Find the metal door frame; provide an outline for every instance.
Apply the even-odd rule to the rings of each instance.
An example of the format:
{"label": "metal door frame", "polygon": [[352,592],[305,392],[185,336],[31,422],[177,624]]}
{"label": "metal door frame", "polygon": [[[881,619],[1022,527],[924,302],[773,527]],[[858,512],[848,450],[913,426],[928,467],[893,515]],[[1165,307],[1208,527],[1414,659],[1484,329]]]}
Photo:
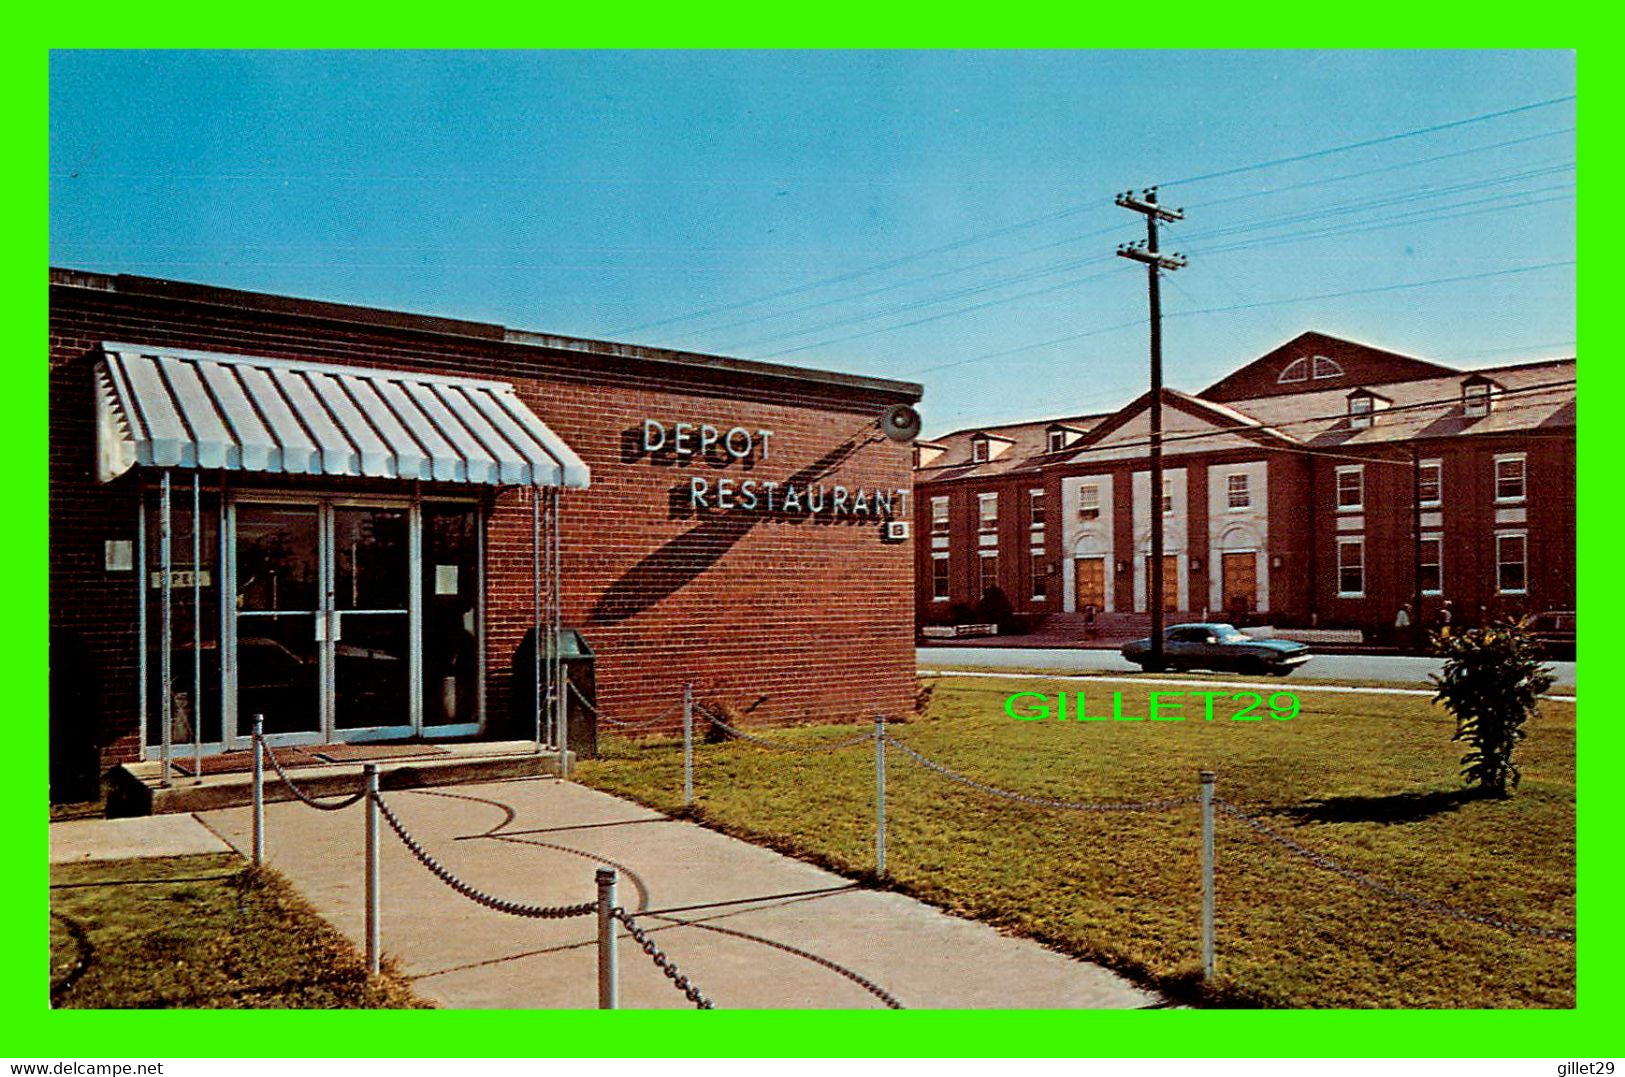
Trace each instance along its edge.
{"label": "metal door frame", "polygon": [[[222,640],[224,677],[222,729],[226,750],[248,748],[252,740],[247,721],[238,714],[238,682],[237,539],[238,508],[244,505],[314,506],[317,512],[318,606],[314,616],[321,631],[318,678],[318,730],[304,733],[268,734],[265,741],[273,745],[299,745],[468,736],[483,732],[485,725],[485,573],[484,554],[485,508],[477,498],[435,497],[437,503],[467,503],[476,515],[478,587],[476,609],[476,710],[474,722],[425,727],[423,689],[422,498],[415,495],[304,494],[286,491],[233,490],[227,500],[225,527],[227,558],[222,567],[222,604],[229,603],[229,640]],[[408,607],[409,665],[408,721],[402,725],[337,729],[335,725],[335,642],[332,629],[346,611],[334,609],[334,512],[336,508],[405,508],[408,516]]]}

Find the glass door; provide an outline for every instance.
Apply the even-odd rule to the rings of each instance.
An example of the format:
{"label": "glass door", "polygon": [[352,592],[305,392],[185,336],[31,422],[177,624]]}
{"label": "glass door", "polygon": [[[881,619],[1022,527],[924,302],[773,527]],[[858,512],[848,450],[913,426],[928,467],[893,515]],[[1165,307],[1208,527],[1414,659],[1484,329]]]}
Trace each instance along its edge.
{"label": "glass door", "polygon": [[332,675],[332,724],[334,740],[364,739],[355,735],[362,730],[373,736],[407,736],[413,731],[413,565],[412,512],[406,507],[335,506],[330,510],[331,538],[330,646]]}
{"label": "glass door", "polygon": [[247,746],[254,714],[263,714],[270,743],[300,744],[476,734],[481,727],[481,521],[476,505],[318,499],[272,503],[240,500],[231,509],[229,576],[235,597],[230,640],[234,747]]}
{"label": "glass door", "polygon": [[234,550],[235,608],[234,631],[237,732],[242,739],[251,734],[253,714],[264,715],[264,731],[273,743],[306,743],[322,739],[324,729],[325,649],[321,640],[325,634],[323,547],[319,506],[240,504],[235,509]]}

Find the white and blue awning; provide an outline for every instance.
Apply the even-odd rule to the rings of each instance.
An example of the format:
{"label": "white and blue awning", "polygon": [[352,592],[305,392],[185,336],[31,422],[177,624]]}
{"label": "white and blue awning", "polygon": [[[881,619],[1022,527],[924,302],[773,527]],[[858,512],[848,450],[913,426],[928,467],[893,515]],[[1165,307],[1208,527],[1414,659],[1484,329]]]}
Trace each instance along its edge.
{"label": "white and blue awning", "polygon": [[105,483],[136,466],[234,470],[248,472],[577,488],[589,486],[589,470],[580,457],[520,400],[512,384],[493,380],[106,343],[96,369],[99,476]]}

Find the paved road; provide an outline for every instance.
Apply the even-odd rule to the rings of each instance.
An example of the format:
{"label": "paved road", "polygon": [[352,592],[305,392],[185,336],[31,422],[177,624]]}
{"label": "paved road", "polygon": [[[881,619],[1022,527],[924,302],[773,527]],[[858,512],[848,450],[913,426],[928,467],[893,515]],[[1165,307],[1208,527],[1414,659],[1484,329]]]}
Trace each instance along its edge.
{"label": "paved road", "polygon": [[[1054,648],[934,647],[917,648],[917,661],[921,669],[958,669],[999,668],[1040,669],[1061,673],[1138,672],[1138,668],[1121,657],[1116,651],[1074,648]],[[1275,683],[1284,686],[1299,680],[1339,680],[1385,682],[1409,686],[1426,685],[1428,674],[1440,671],[1442,662],[1429,658],[1392,656],[1317,654],[1298,674]],[[1554,691],[1574,692],[1576,684],[1576,662],[1552,662],[1555,679]]]}
{"label": "paved road", "polygon": [[[560,905],[593,899],[595,869],[601,864],[620,866],[620,903],[634,912],[660,948],[721,1008],[875,1008],[883,1003],[848,974],[863,976],[911,1008],[1138,1008],[1162,1001],[1097,965],[1073,959],[975,922],[953,917],[900,894],[862,889],[829,872],[585,787],[548,778],[385,793],[385,798],[430,853],[471,884],[498,897]],[[382,825],[382,949],[398,958],[419,992],[445,1007],[576,1008],[596,1006],[595,918],[524,920],[477,906],[429,874]],[[329,921],[360,945],[363,935],[363,807],[320,813],[295,801],[266,806],[268,857]],[[621,1001],[625,1008],[682,1008],[688,1004],[629,937],[620,939]],[[199,818],[240,848],[248,841],[248,809],[202,812]],[[685,911],[683,906],[728,903]]]}

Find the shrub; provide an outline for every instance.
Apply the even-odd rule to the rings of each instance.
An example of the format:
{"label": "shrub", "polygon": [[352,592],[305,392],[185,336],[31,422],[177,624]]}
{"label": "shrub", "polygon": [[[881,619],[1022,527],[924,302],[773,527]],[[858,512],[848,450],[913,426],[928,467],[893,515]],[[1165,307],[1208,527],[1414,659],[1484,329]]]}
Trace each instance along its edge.
{"label": "shrub", "polygon": [[1506,621],[1482,628],[1434,633],[1431,638],[1435,652],[1446,660],[1442,674],[1429,676],[1438,690],[1433,702],[1441,704],[1457,719],[1453,740],[1465,741],[1470,750],[1462,759],[1461,777],[1487,795],[1504,797],[1522,778],[1512,756],[1517,742],[1525,738],[1524,723],[1538,711],[1538,699],[1554,682],[1549,668],[1541,664],[1537,645],[1522,621]]}

